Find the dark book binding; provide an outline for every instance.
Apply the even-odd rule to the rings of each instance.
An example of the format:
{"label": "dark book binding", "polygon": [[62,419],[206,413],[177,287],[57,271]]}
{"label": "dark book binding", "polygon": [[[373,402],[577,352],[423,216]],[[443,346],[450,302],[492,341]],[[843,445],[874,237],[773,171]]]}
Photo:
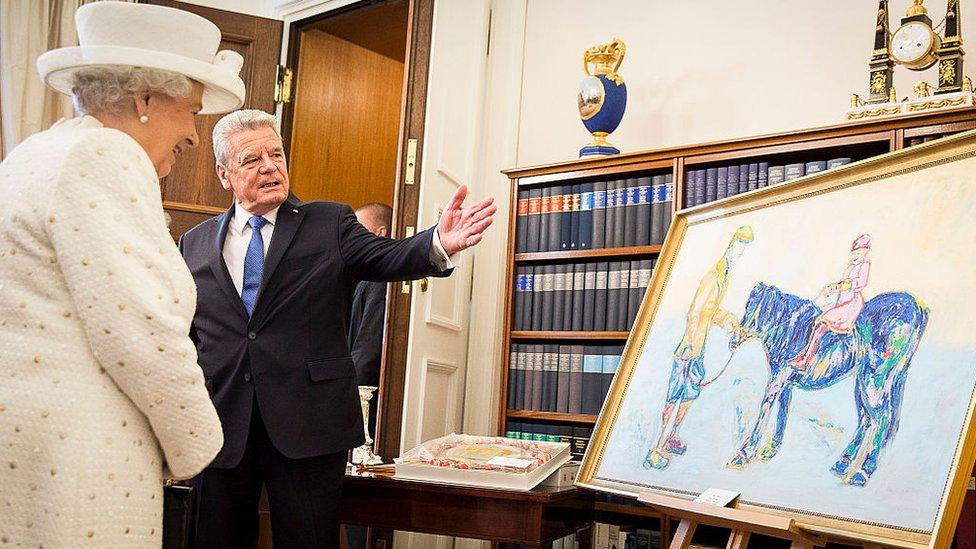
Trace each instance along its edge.
{"label": "dark book binding", "polygon": [[750,191],[758,189],[758,163],[752,163],[748,165],[748,177],[747,190]]}
{"label": "dark book binding", "polygon": [[577,302],[575,298],[582,295],[581,306],[581,329],[585,331],[593,331],[594,329],[596,286],[596,277],[597,263],[588,263],[584,265],[583,282],[583,288],[582,292],[574,297],[574,309]]}
{"label": "dark book binding", "polygon": [[541,289],[542,299],[542,319],[541,330],[550,332],[553,328],[554,308],[554,301],[555,265],[542,265],[543,272]]}
{"label": "dark book binding", "polygon": [[553,272],[552,301],[552,322],[549,329],[557,331],[564,330],[563,324],[564,296],[566,288],[566,276],[565,269],[566,265],[552,265]]}
{"label": "dark book binding", "polygon": [[556,352],[557,360],[557,394],[555,412],[569,413],[569,395],[570,389],[571,363],[570,356],[565,351],[565,345],[559,345]]}
{"label": "dark book binding", "polygon": [[699,205],[705,203],[706,199],[706,188],[707,170],[703,169],[695,170],[694,189],[694,194],[693,205]]}
{"label": "dark book binding", "polygon": [[727,185],[726,196],[733,196],[739,193],[739,171],[738,166],[726,166],[727,178]]}
{"label": "dark book binding", "polygon": [[522,253],[527,251],[527,230],[526,226],[529,206],[528,190],[519,190],[517,194],[516,240],[516,253]]}
{"label": "dark book binding", "polygon": [[581,414],[582,396],[582,351],[577,354],[573,352],[572,346],[566,345],[562,345],[560,348],[561,357],[565,352],[569,361],[569,380],[568,403],[568,413],[577,414]]}
{"label": "dark book binding", "polygon": [[569,250],[572,238],[572,204],[573,200],[572,191],[572,186],[568,185],[562,187],[562,198],[560,202],[561,220],[558,230],[559,238],[559,246],[553,250]]}
{"label": "dark book binding", "polygon": [[575,293],[574,288],[575,280],[574,265],[570,264],[566,264],[562,266],[564,270],[564,283],[562,297],[562,323],[561,321],[562,330],[573,330],[574,318],[573,320],[574,310],[574,306],[573,302]]}
{"label": "dark book binding", "polygon": [[660,244],[663,240],[664,236],[661,231],[664,226],[662,218],[669,213],[664,212],[666,188],[665,175],[654,175],[652,179],[650,198],[650,227],[648,244]]}
{"label": "dark book binding", "polygon": [[716,200],[717,194],[717,168],[706,168],[706,175],[705,200],[706,203]]}
{"label": "dark book binding", "polygon": [[827,169],[831,169],[847,164],[851,163],[852,159],[845,157],[843,158],[839,158],[831,159],[827,161]]}
{"label": "dark book binding", "polygon": [[582,366],[582,404],[581,409],[583,414],[598,414],[602,403],[602,385],[603,377],[602,373],[603,363],[603,358],[599,351],[599,347],[587,345],[583,347]]}
{"label": "dark book binding", "polygon": [[580,185],[576,184],[571,187],[570,216],[571,225],[570,236],[570,249],[573,250],[579,249],[580,225]]}
{"label": "dark book binding", "polygon": [[628,180],[618,180],[615,190],[616,200],[614,211],[614,228],[613,243],[614,247],[620,247],[624,245],[625,232],[627,228],[625,214],[628,203]]}
{"label": "dark book binding", "polygon": [[651,240],[651,230],[653,221],[652,216],[652,177],[642,177],[637,179],[637,189],[636,196],[632,195],[632,198],[636,198],[637,203],[634,207],[634,213],[636,217],[635,223],[632,224],[636,232],[633,245],[640,246],[645,246],[650,244]]}
{"label": "dark book binding", "polygon": [[578,263],[573,265],[573,279],[571,295],[571,316],[569,328],[574,331],[579,331],[584,330],[585,298],[585,284],[586,264]]}
{"label": "dark book binding", "polygon": [[543,374],[544,378],[543,387],[544,391],[543,398],[543,406],[541,410],[551,412],[556,411],[558,391],[558,344],[546,344],[544,347],[544,370]]}
{"label": "dark book binding", "polygon": [[579,198],[579,244],[578,249],[592,249],[593,225],[593,210],[594,204],[593,200],[594,190],[594,184],[592,182],[581,184]]}
{"label": "dark book binding", "polygon": [[826,161],[812,161],[805,164],[805,174],[807,175],[827,170],[827,165]]}
{"label": "dark book binding", "polygon": [[767,184],[770,185],[781,183],[785,180],[785,167],[781,165],[771,166],[768,169]]}
{"label": "dark book binding", "polygon": [[607,181],[605,217],[605,231],[604,242],[607,249],[615,246],[614,235],[616,228],[617,192],[618,184],[623,184],[622,180]]}
{"label": "dark book binding", "polygon": [[592,227],[591,248],[605,248],[606,216],[607,196],[606,198],[607,182],[603,181],[594,182],[593,199]]}
{"label": "dark book binding", "polygon": [[526,246],[525,248],[527,252],[539,252],[539,237],[541,209],[541,189],[533,189],[529,191],[528,208],[528,213],[526,219]]}
{"label": "dark book binding", "polygon": [[595,277],[596,284],[594,294],[594,331],[604,331],[608,330],[608,292],[609,262],[598,262]]}
{"label": "dark book binding", "polygon": [[628,178],[624,196],[624,229],[622,245],[630,247],[637,245],[637,224],[638,220],[637,209],[639,201],[639,184],[637,178]]}
{"label": "dark book binding", "polygon": [[536,265],[532,267],[533,271],[532,279],[531,300],[532,305],[531,322],[531,330],[537,331],[542,329],[542,323],[543,313],[542,309],[544,292],[543,293],[544,266],[540,265]]}
{"label": "dark book binding", "polygon": [[533,346],[534,348],[534,357],[532,375],[533,379],[532,390],[532,410],[539,411],[543,411],[544,393],[545,386],[544,381],[544,345],[537,344]]}
{"label": "dark book binding", "polygon": [[627,330],[631,330],[634,324],[641,301],[641,294],[639,286],[640,266],[641,261],[633,259],[630,263],[628,286],[628,303]]}
{"label": "dark book binding", "polygon": [[508,376],[507,399],[507,409],[516,409],[516,396],[517,378],[516,380],[518,355],[517,350],[518,344],[512,344],[510,348],[510,353],[508,365]]}
{"label": "dark book binding", "polygon": [[660,217],[658,222],[664,226],[660,231],[662,238],[661,244],[666,237],[673,217],[674,186],[672,174],[667,174],[665,178],[664,201],[664,205],[663,209],[664,215]]}
{"label": "dark book binding", "polygon": [[739,193],[743,193],[749,190],[748,183],[749,185],[749,164],[743,164],[739,166]]}
{"label": "dark book binding", "polygon": [[758,171],[757,178],[758,176],[757,187],[762,188],[768,186],[768,174],[769,162],[760,162],[758,165]]}
{"label": "dark book binding", "polygon": [[785,173],[784,180],[788,181],[799,178],[805,175],[805,165],[801,163],[796,163],[792,164],[787,164],[785,167]]}
{"label": "dark book binding", "polygon": [[716,198],[717,200],[725,198],[728,196],[728,167],[719,167],[717,170],[717,177]]}
{"label": "dark book binding", "polygon": [[[551,231],[553,218],[552,211],[552,206],[553,202],[558,202],[559,194],[559,188],[546,187],[542,189],[542,196],[540,204],[540,226],[539,251],[551,251],[551,245],[550,240],[552,237]],[[553,200],[553,193],[557,194],[557,200]]]}

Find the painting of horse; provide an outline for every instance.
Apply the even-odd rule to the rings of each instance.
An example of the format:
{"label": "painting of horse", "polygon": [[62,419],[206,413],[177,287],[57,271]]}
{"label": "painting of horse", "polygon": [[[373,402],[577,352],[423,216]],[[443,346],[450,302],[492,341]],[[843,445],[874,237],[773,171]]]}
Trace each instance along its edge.
{"label": "painting of horse", "polygon": [[693,499],[712,488],[739,494],[734,505],[747,510],[793,518],[804,530],[903,547],[942,547],[950,544],[976,455],[976,273],[972,250],[976,237],[976,130],[677,212],[598,419],[576,482],[582,487],[636,497],[648,491],[669,498]]}
{"label": "painting of horse", "polygon": [[[855,432],[831,471],[849,485],[863,486],[876,470],[880,453],[896,435],[905,382],[911,362],[926,327],[929,311],[918,299],[905,292],[884,293],[869,299],[858,316],[851,334],[829,332],[820,340],[812,366],[800,371],[789,363],[806,345],[814,323],[824,312],[811,301],[786,293],[771,285],[758,282],[750,293],[739,328],[729,344],[733,348],[752,337],[760,341],[768,359],[769,380],[752,428],[726,466],[740,470],[758,456],[761,461],[769,461],[777,454],[783,442],[793,390],[813,391],[833,385],[852,374],[855,378],[854,398],[858,420]],[[775,407],[776,411],[772,435],[759,450],[766,426]]]}

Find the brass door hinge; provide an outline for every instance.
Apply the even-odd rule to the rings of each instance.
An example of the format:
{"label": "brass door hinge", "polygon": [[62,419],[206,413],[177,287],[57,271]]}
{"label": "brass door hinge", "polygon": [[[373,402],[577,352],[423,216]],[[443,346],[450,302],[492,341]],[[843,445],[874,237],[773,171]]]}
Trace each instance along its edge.
{"label": "brass door hinge", "polygon": [[406,168],[404,181],[406,185],[413,185],[415,182],[416,160],[417,148],[417,139],[408,139],[406,158]]}
{"label": "brass door hinge", "polygon": [[290,68],[280,65],[277,67],[274,97],[275,103],[289,103],[292,98],[292,88],[293,72]]}

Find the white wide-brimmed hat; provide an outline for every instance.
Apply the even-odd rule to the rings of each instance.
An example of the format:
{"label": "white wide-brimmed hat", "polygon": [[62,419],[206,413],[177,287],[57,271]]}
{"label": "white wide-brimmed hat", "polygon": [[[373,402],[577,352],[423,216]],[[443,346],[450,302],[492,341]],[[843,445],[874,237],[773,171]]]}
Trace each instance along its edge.
{"label": "white wide-brimmed hat", "polygon": [[245,86],[239,75],[243,62],[241,55],[229,50],[217,51],[221,38],[220,30],[207,19],[183,10],[153,5],[105,1],[87,4],[77,9],[75,17],[80,45],[47,51],[37,59],[37,67],[42,80],[57,91],[70,95],[74,71],[92,65],[122,65],[161,69],[182,74],[204,86],[202,115],[227,112],[242,107],[245,96]]}

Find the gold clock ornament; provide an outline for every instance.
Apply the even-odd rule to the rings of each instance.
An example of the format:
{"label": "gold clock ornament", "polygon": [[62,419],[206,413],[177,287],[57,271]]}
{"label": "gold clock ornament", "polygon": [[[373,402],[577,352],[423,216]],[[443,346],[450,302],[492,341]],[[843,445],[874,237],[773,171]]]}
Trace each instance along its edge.
{"label": "gold clock ornament", "polygon": [[908,10],[901,26],[892,34],[888,49],[888,53],[895,62],[911,70],[923,70],[932,66],[938,59],[938,51],[941,46],[941,38],[934,30],[926,9],[922,4],[922,0],[914,0],[913,4]]}

